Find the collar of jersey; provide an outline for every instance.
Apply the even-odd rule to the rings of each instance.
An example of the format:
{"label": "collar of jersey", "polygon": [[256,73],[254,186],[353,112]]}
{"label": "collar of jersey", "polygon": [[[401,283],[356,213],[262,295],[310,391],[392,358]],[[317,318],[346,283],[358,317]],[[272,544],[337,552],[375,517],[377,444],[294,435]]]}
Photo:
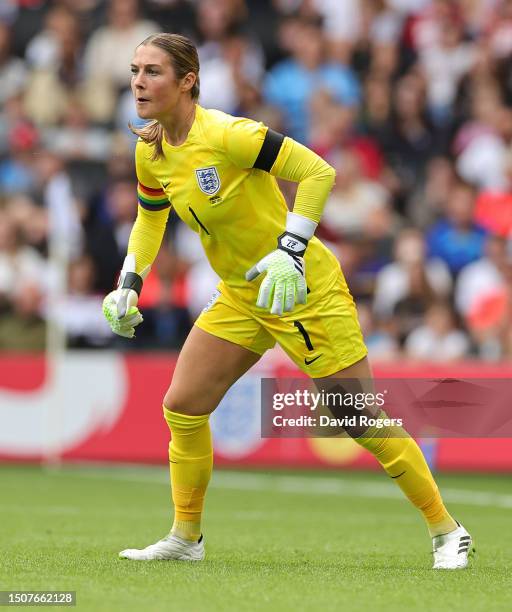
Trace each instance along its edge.
{"label": "collar of jersey", "polygon": [[164,148],[167,148],[171,150],[179,150],[187,146],[191,141],[199,128],[198,126],[202,109],[197,103],[196,105],[196,111],[194,121],[190,129],[186,139],[181,145],[172,145],[168,142],[164,136],[162,140]]}

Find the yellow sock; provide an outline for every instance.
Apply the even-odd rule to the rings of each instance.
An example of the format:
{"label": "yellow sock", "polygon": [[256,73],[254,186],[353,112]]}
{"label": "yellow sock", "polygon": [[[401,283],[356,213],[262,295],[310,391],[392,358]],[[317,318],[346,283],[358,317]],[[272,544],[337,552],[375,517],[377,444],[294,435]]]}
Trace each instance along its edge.
{"label": "yellow sock", "polygon": [[164,405],[164,415],[171,431],[171,441],[169,445],[169,454],[172,496],[175,509],[175,516],[171,533],[185,539],[192,540],[198,540],[201,534],[201,518],[206,490],[211,476],[213,464],[213,453],[211,435],[209,424],[209,415],[191,416],[170,411]]}
{"label": "yellow sock", "polygon": [[[411,438],[403,428],[394,426],[380,428],[370,427],[363,436],[354,440],[373,454],[388,474],[400,487],[404,493],[417,509],[421,511],[426,521],[431,536],[445,534],[457,528],[457,524],[445,508],[438,488],[422,453],[415,440]],[[385,413],[381,413],[380,418],[386,418]]]}

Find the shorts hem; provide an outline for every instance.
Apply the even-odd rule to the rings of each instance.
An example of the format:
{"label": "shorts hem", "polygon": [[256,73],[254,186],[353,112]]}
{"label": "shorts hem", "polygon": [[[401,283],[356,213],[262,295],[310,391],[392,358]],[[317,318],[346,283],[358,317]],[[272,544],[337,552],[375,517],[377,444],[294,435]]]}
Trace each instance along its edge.
{"label": "shorts hem", "polygon": [[217,330],[213,331],[208,325],[205,325],[197,319],[193,325],[208,333],[220,339],[222,339],[237,345],[248,350],[257,355],[261,356],[265,353],[267,349],[262,352],[258,351],[253,348],[241,343],[235,339],[235,336],[227,333],[220,333],[219,334]]}

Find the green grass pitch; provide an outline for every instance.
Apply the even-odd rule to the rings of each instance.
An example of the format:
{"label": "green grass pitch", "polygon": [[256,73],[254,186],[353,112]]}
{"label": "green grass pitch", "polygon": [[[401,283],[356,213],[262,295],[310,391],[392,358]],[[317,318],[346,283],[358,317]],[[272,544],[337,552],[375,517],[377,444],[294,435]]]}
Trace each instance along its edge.
{"label": "green grass pitch", "polygon": [[204,528],[208,559],[201,563],[165,562],[133,562],[116,558],[119,549],[144,546],[164,536],[170,527],[169,493],[166,469],[158,467],[123,467],[77,466],[57,470],[5,465],[0,468],[0,590],[76,590],[77,609],[90,611],[177,611],[192,612],[265,610],[272,612],[400,610],[465,612],[509,610],[512,549],[512,483],[510,477],[445,475],[437,478],[451,512],[463,521],[475,538],[477,555],[468,571],[438,572],[431,571],[430,541],[420,515],[403,500],[399,491],[385,475],[338,472],[307,473],[217,472],[208,494]]}

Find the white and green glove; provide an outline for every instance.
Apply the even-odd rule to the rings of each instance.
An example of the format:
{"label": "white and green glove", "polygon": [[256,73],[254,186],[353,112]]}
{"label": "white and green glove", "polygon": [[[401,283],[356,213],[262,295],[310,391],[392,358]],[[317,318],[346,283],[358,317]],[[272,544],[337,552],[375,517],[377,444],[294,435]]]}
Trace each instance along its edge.
{"label": "white and green glove", "polygon": [[133,253],[126,256],[120,276],[117,289],[108,294],[104,299],[103,304],[103,313],[114,333],[127,338],[133,338],[135,334],[135,327],[143,321],[143,317],[137,307],[138,300],[142,288],[143,282],[150,270],[150,265],[146,266],[140,273],[136,273],[135,256]]}
{"label": "white and green glove", "polygon": [[256,305],[261,308],[269,309],[272,314],[281,315],[294,309],[295,304],[306,304],[307,298],[307,287],[305,277],[305,263],[303,257],[309,241],[316,229],[317,224],[312,220],[297,214],[289,212],[287,216],[286,231],[277,238],[278,248],[267,255],[246,272],[246,280],[251,281],[265,271],[266,275],[260,287]]}

